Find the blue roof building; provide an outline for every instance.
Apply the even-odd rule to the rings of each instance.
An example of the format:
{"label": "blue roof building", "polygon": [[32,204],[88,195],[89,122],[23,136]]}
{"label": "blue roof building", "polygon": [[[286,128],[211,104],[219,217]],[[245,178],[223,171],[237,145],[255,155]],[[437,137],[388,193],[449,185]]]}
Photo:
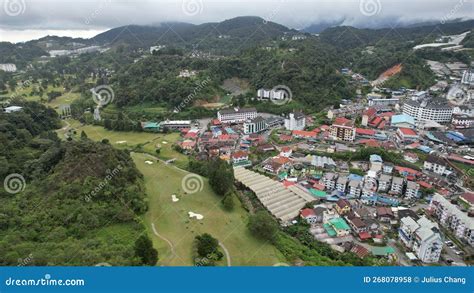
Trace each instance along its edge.
{"label": "blue roof building", "polygon": [[415,126],[415,121],[414,117],[410,116],[406,114],[402,114],[398,115],[395,115],[391,117],[391,125],[395,127],[401,127],[414,128]]}

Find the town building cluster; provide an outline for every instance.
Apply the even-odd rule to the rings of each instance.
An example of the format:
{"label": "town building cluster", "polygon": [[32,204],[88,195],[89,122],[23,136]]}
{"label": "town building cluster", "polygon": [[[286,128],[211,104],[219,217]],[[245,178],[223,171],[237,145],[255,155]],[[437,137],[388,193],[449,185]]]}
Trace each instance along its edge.
{"label": "town building cluster", "polygon": [[[143,124],[144,130],[165,129],[181,131],[181,138],[178,144],[182,151],[201,161],[217,157],[233,165],[237,187],[253,193],[261,203],[282,225],[307,224],[309,231],[315,239],[329,244],[335,250],[352,252],[361,257],[376,256],[401,264],[445,262],[463,264],[463,256],[472,254],[474,250],[472,181],[474,160],[470,147],[474,137],[473,112],[471,104],[455,105],[430,91],[420,91],[405,89],[390,90],[373,86],[372,92],[353,101],[346,100],[336,109],[328,109],[326,117],[307,115],[300,109],[281,115],[260,113],[254,108],[233,107],[218,110],[217,115],[204,126],[192,121],[167,121]],[[261,89],[257,91],[257,99],[264,100],[280,99],[285,94],[278,91]],[[342,73],[352,77],[354,83],[365,84],[350,72],[343,69]],[[463,76],[463,83],[469,82],[470,77]]]}

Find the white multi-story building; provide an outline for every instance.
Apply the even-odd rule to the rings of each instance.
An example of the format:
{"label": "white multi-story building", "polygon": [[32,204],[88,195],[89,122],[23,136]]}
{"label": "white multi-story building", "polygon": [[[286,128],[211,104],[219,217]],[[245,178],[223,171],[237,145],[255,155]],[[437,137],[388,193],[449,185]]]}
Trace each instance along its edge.
{"label": "white multi-story building", "polygon": [[392,182],[391,188],[389,193],[396,195],[398,195],[402,193],[404,185],[404,179],[400,177],[393,177]]}
{"label": "white multi-story building", "polygon": [[160,126],[161,129],[166,128],[170,129],[171,130],[178,130],[188,128],[192,127],[191,126],[191,121],[189,120],[165,120],[167,121],[162,121],[159,126]]}
{"label": "white multi-story building", "polygon": [[470,70],[465,70],[462,77],[461,82],[461,83],[470,87],[474,87],[474,71]]}
{"label": "white multi-story building", "polygon": [[459,115],[455,114],[452,116],[452,120],[451,123],[454,128],[461,129],[466,128],[470,128],[474,126],[474,118],[473,116],[463,115]]}
{"label": "white multi-story building", "polygon": [[443,158],[433,155],[429,155],[425,161],[423,166],[424,170],[427,170],[435,173],[441,175],[449,175],[452,173],[451,168],[448,164]]}
{"label": "white multi-story building", "polygon": [[381,192],[386,192],[390,189],[392,178],[393,177],[385,174],[382,174],[379,179],[378,182],[378,191]]}
{"label": "white multi-story building", "polygon": [[413,199],[418,198],[418,194],[420,187],[421,186],[417,183],[413,181],[408,181],[407,183],[407,187],[405,193],[405,198],[409,199]]}
{"label": "white multi-story building", "polygon": [[282,90],[272,90],[260,89],[257,91],[257,95],[258,99],[263,100],[281,100],[286,98],[286,92]]}
{"label": "white multi-story building", "polygon": [[369,95],[367,96],[368,100],[368,104],[370,107],[375,106],[387,106],[399,104],[400,100],[399,98],[391,97],[393,98],[375,97],[370,97]]}
{"label": "white multi-story building", "polygon": [[325,173],[323,177],[323,180],[325,187],[326,190],[334,190],[336,183],[336,178],[337,178],[335,173],[327,172],[329,173]]}
{"label": "white multi-story building", "polygon": [[347,176],[339,176],[336,183],[336,190],[343,193],[346,191],[347,184],[348,180]]}
{"label": "white multi-story building", "polygon": [[430,203],[429,209],[433,211],[433,215],[438,219],[441,224],[453,232],[453,233],[457,238],[466,242],[470,245],[474,247],[474,219],[470,217],[447,199],[441,195],[437,193],[435,193]]}
{"label": "white multi-story building", "polygon": [[420,101],[410,100],[405,102],[403,106],[403,113],[415,118],[415,121],[424,121],[428,120],[433,121],[440,123],[447,123],[451,122],[453,110],[445,101],[429,99],[425,99]]}
{"label": "white multi-story building", "polygon": [[453,108],[453,114],[458,115],[466,115],[472,117],[474,117],[474,107],[470,106],[462,105],[461,106],[457,106]]}
{"label": "white multi-story building", "polygon": [[218,111],[217,116],[219,121],[223,123],[241,123],[246,121],[257,117],[257,110],[254,108],[241,108],[241,109],[236,107],[236,108],[225,109]]}
{"label": "white multi-story building", "polygon": [[17,68],[15,64],[0,64],[0,70],[7,72],[16,72],[17,70]]}
{"label": "white multi-story building", "polygon": [[417,221],[414,220],[410,217],[405,217],[401,219],[400,223],[399,236],[401,240],[407,248],[411,249],[420,260],[425,263],[434,263],[438,262],[442,251],[443,243],[437,224],[430,221],[424,216]]}
{"label": "white multi-story building", "polygon": [[243,125],[244,129],[244,134],[249,134],[258,133],[268,128],[266,121],[263,117],[259,116],[255,118],[247,120]]}
{"label": "white multi-story building", "polygon": [[362,190],[361,186],[361,182],[357,180],[351,180],[348,185],[349,187],[349,195],[356,198],[360,197]]}
{"label": "white multi-story building", "polygon": [[292,131],[295,130],[304,130],[305,126],[306,119],[304,114],[300,112],[294,112],[289,114],[287,118],[285,120],[285,128]]}

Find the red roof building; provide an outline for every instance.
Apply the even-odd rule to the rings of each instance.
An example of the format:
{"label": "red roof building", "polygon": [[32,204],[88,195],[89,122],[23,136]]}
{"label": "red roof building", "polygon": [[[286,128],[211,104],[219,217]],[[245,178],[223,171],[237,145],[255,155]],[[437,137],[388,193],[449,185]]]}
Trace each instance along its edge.
{"label": "red roof building", "polygon": [[235,160],[239,160],[248,159],[248,153],[244,151],[238,151],[232,154],[232,158]]}
{"label": "red roof building", "polygon": [[285,188],[287,188],[296,184],[296,183],[291,181],[285,180],[281,183],[283,184]]}
{"label": "red roof building", "polygon": [[383,120],[377,127],[379,129],[384,129],[386,125],[387,121]]}
{"label": "red roof building", "polygon": [[374,136],[376,134],[375,130],[370,129],[356,128],[356,135],[365,136]]}
{"label": "red roof building", "polygon": [[474,193],[465,192],[458,198],[471,206],[473,206],[474,204]]}
{"label": "red roof building", "polygon": [[362,246],[357,244],[358,245],[353,246],[351,250],[350,251],[356,254],[358,257],[363,258],[369,255],[370,254],[369,250]]}
{"label": "red roof building", "polygon": [[313,183],[313,188],[317,190],[323,191],[325,189],[325,185],[324,184],[316,183],[314,185]]}
{"label": "red roof building", "polygon": [[367,240],[372,238],[370,234],[367,232],[360,232],[362,233],[358,233],[358,236],[362,241]]}
{"label": "red roof building", "polygon": [[370,126],[376,127],[382,122],[382,118],[381,117],[377,117],[370,122],[369,123]]}
{"label": "red roof building", "polygon": [[197,132],[190,132],[188,131],[184,137],[187,138],[195,138],[199,135],[198,134]]}
{"label": "red roof building", "polygon": [[291,132],[294,137],[305,138],[316,138],[318,132],[314,131],[315,130],[311,131],[295,130]]}
{"label": "red roof building", "polygon": [[293,137],[289,135],[282,134],[279,136],[279,140],[282,141],[286,142],[284,141],[290,141],[294,138]]}
{"label": "red roof building", "polygon": [[413,129],[407,128],[399,128],[399,131],[405,135],[413,136],[417,136],[416,130],[415,132]]}
{"label": "red roof building", "polygon": [[354,123],[350,120],[344,117],[340,117],[336,118],[333,124],[333,125],[348,126],[352,126],[353,124]]}
{"label": "red roof building", "polygon": [[419,138],[418,134],[413,129],[407,128],[398,128],[397,131],[397,135],[401,141],[407,141],[412,142],[418,140]]}
{"label": "red roof building", "polygon": [[363,144],[369,147],[380,147],[380,144],[377,140],[373,139],[363,139],[365,140],[360,140],[359,143],[362,144]]}
{"label": "red roof building", "polygon": [[408,176],[412,176],[417,177],[415,176],[420,176],[422,173],[418,171],[407,167],[397,166],[396,165],[395,170],[397,170],[401,175]]}
{"label": "red roof building", "polygon": [[433,188],[433,185],[430,184],[424,181],[417,181],[417,182],[421,187],[429,189]]}

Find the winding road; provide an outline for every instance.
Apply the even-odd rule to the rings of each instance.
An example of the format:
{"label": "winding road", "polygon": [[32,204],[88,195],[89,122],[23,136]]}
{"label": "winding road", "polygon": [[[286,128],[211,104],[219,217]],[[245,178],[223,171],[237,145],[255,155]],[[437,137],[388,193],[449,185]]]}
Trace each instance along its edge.
{"label": "winding road", "polygon": [[231,260],[229,252],[225,246],[224,247],[223,243],[219,242],[219,246],[223,249],[226,256],[227,264],[228,268],[229,267],[233,266],[231,264]]}
{"label": "winding road", "polygon": [[170,247],[171,252],[173,257],[176,257],[176,255],[175,251],[174,246],[171,241],[162,235],[158,233],[154,224],[154,223],[151,224],[153,232],[157,237],[158,237],[166,242]]}

